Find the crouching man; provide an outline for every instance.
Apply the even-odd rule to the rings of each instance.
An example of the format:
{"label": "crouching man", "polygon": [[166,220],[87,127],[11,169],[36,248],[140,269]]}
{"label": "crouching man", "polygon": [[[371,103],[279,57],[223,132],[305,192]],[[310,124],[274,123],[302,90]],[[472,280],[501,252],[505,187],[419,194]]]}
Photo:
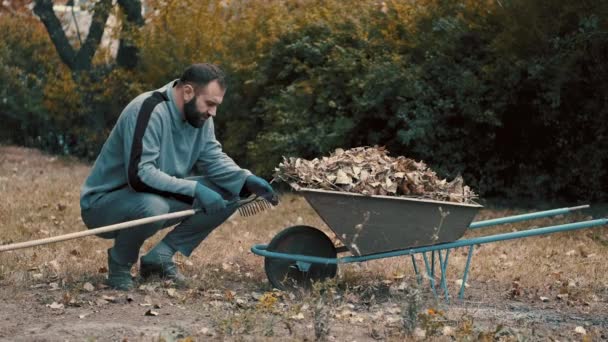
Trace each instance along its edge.
{"label": "crouching man", "polygon": [[140,275],[144,278],[155,275],[181,283],[186,280],[172,260],[176,251],[188,257],[211,231],[225,221],[237,209],[226,205],[231,201],[253,193],[268,198],[275,198],[273,189],[265,180],[240,167],[224,153],[215,136],[213,119],[226,91],[224,74],[217,66],[210,64],[194,64],[187,68],[179,79],[171,81],[162,88],[139,95],[125,107],[112,130],[81,189],[81,216],[87,227],[92,228],[194,208],[204,209],[191,217],[156,222],[100,235],[101,237],[114,240],[114,246],[108,250],[108,285],[115,289],[130,290],[134,285],[130,272],[133,265],[138,261],[140,249],[145,241],[163,228],[178,224],[161,241],[140,259]]}

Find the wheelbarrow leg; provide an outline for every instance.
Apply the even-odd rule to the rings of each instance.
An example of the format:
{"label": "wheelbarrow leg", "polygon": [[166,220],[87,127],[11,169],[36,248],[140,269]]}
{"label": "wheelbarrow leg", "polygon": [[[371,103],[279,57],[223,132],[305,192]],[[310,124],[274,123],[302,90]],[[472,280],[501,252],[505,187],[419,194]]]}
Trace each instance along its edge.
{"label": "wheelbarrow leg", "polygon": [[434,280],[435,278],[435,250],[433,250],[431,256],[431,276]]}
{"label": "wheelbarrow leg", "polygon": [[462,282],[459,294],[459,299],[463,299],[465,286],[468,275],[471,260],[474,248],[474,245],[470,245],[467,260],[465,267],[465,270],[463,274]]}
{"label": "wheelbarrow leg", "polygon": [[418,270],[414,255],[415,254],[410,254],[413,266],[415,272],[418,285],[421,285],[422,279],[422,278]]}
{"label": "wheelbarrow leg", "polygon": [[432,272],[430,267],[429,264],[428,258],[425,251],[424,253],[423,251],[423,258],[425,263],[425,267],[427,272],[427,276],[429,276],[429,279],[433,294],[434,294],[436,298],[437,295],[437,293],[436,291],[434,277],[432,276]]}
{"label": "wheelbarrow leg", "polygon": [[441,278],[440,282],[443,289],[446,302],[449,303],[449,296],[447,284],[446,280],[447,276],[446,271],[447,273],[447,267],[450,250],[451,249],[447,249],[445,253],[445,257],[443,259],[442,256],[441,250],[438,250],[439,256],[440,265],[441,273]]}

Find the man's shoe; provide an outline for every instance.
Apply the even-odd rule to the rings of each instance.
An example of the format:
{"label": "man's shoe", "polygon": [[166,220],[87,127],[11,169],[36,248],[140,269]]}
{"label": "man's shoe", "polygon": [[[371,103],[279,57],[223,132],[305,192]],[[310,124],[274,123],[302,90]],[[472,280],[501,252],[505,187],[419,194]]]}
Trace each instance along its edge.
{"label": "man's shoe", "polygon": [[108,250],[108,278],[107,283],[111,288],[119,290],[127,291],[133,289],[134,285],[132,277],[130,271],[132,265],[129,264],[125,265],[119,263],[113,259],[109,248]]}
{"label": "man's shoe", "polygon": [[162,279],[171,280],[180,285],[185,285],[187,279],[179,270],[171,258],[168,260],[149,255],[145,255],[140,258],[140,275],[144,278],[149,278],[150,276],[157,275]]}

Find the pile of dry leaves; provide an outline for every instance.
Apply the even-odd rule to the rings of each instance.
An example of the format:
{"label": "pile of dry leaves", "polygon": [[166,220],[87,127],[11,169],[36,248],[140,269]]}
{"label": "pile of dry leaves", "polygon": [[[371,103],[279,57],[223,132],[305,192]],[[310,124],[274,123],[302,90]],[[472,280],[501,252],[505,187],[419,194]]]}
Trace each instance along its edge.
{"label": "pile of dry leaves", "polygon": [[439,179],[434,171],[428,168],[424,162],[420,162],[400,156],[396,158],[390,157],[384,147],[358,147],[349,150],[337,149],[328,157],[316,158],[311,161],[299,158],[283,158],[283,162],[275,170],[275,178],[290,183],[295,183],[302,188],[342,191],[371,195],[401,196],[464,203],[472,203],[477,196],[469,187],[463,184],[463,179],[459,176],[450,182],[444,179]]}

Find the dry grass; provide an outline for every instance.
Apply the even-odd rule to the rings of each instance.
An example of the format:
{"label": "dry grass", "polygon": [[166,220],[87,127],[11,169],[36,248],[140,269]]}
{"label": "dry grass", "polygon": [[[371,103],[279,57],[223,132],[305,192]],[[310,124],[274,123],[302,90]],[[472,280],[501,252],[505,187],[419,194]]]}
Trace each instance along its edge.
{"label": "dry grass", "polygon": [[[608,255],[608,229],[603,227],[594,229],[489,244],[476,248],[469,281],[474,289],[489,286],[507,293],[515,280],[528,293],[549,293],[570,282],[578,296],[586,301],[590,295],[608,292],[608,264],[604,261]],[[0,189],[2,196],[0,203],[0,243],[5,244],[69,233],[86,229],[79,216],[79,189],[90,167],[75,161],[45,155],[35,150],[13,147],[0,147]],[[302,197],[285,193],[279,207],[250,218],[245,218],[235,215],[215,231],[196,251],[188,261],[181,259],[183,266],[190,275],[198,275],[201,282],[219,283],[224,280],[215,270],[242,273],[253,282],[265,281],[262,258],[252,254],[249,250],[253,244],[269,242],[274,235],[285,227],[297,224],[306,224],[330,231]],[[0,268],[0,281],[6,285],[28,284],[33,280],[57,278],[69,283],[79,284],[90,279],[103,278],[103,268],[106,264],[106,249],[111,245],[111,241],[90,237],[61,243],[2,253]],[[405,274],[409,277],[413,274],[410,259],[394,258],[341,266],[341,279],[354,285],[370,279],[389,280]],[[568,217],[547,219],[466,233],[467,236],[508,231],[526,228],[531,224],[543,226],[587,218],[582,213]],[[455,292],[455,281],[460,278],[466,259],[466,249],[460,249],[451,253],[448,280]],[[516,211],[487,209],[481,212],[477,220],[511,215]],[[157,234],[143,249],[159,239],[163,234]],[[474,296],[483,297],[483,290]]]}

